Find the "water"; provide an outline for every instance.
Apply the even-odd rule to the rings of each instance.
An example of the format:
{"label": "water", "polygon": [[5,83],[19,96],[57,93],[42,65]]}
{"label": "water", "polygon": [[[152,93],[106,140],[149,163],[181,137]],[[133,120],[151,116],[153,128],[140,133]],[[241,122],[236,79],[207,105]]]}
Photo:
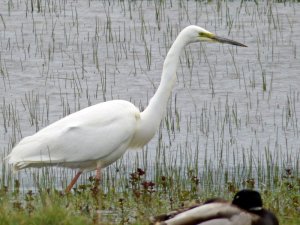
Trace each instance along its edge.
{"label": "water", "polygon": [[[138,163],[149,166],[158,161],[157,150],[159,146],[164,149],[169,163],[181,166],[197,160],[196,164],[202,169],[205,157],[217,166],[221,163],[232,167],[241,162],[243,154],[264,162],[271,154],[275,163],[285,167],[294,167],[299,162],[300,144],[298,118],[300,111],[299,101],[300,71],[299,51],[300,35],[300,3],[280,3],[268,2],[256,4],[252,2],[231,2],[207,3],[195,1],[55,1],[35,2],[32,9],[31,2],[13,0],[0,3],[1,18],[0,23],[0,115],[0,150],[4,157],[21,138],[34,133],[38,130],[70,113],[90,105],[112,99],[123,99],[135,103],[141,110],[145,107],[159,84],[163,61],[170,46],[181,29],[190,24],[196,24],[218,34],[246,44],[249,48],[239,48],[227,45],[205,44],[195,44],[188,46],[182,56],[178,74],[178,80],[169,104],[166,117],[158,133],[143,151],[126,153],[124,160],[128,167],[135,166],[134,159],[148,153],[147,161]],[[166,121],[173,123],[174,129],[168,129]],[[158,142],[160,134],[163,141]]]}

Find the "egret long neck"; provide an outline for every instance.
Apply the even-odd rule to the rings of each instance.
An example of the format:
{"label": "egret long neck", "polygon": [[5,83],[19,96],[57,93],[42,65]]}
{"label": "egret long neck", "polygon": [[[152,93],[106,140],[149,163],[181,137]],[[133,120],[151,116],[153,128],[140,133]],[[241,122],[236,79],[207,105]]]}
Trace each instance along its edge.
{"label": "egret long neck", "polygon": [[141,118],[144,126],[148,126],[148,129],[152,128],[151,130],[155,132],[159,126],[160,123],[166,109],[167,103],[170,96],[172,90],[176,81],[176,72],[179,62],[179,58],[184,48],[189,42],[189,41],[182,31],[178,36],[173,44],[170,49],[166,57],[164,62],[161,80],[160,84],[157,90],[154,95],[151,99],[148,106],[141,114]]}

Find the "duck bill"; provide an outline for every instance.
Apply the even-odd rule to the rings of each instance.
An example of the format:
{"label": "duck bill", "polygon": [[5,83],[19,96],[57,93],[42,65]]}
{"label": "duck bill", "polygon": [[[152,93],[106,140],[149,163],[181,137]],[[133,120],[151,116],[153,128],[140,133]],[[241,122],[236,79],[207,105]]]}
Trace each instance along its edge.
{"label": "duck bill", "polygon": [[212,39],[212,40],[217,42],[222,43],[234,45],[243,47],[247,47],[247,46],[243,44],[236,41],[225,38],[218,36],[214,36],[210,38]]}

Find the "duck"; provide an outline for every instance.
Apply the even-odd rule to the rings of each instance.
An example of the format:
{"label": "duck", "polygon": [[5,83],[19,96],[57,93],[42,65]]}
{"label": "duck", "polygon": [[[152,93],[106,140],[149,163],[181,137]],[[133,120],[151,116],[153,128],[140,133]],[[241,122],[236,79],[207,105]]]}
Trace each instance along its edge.
{"label": "duck", "polygon": [[237,192],[234,196],[232,203],[220,198],[209,199],[201,205],[195,205],[186,209],[182,209],[178,211],[173,211],[169,213],[150,218],[151,224],[158,225],[229,225],[279,225],[279,222],[275,214],[263,207],[262,197],[258,191],[248,189],[244,189]]}

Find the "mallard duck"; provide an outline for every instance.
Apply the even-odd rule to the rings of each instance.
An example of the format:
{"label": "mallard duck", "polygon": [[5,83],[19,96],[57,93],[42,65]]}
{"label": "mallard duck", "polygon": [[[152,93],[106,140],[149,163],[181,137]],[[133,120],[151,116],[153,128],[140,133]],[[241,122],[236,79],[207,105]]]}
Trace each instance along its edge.
{"label": "mallard duck", "polygon": [[201,205],[191,207],[187,209],[181,210],[177,212],[174,211],[170,213],[162,215],[152,218],[153,224],[158,225],[192,225],[196,224],[203,225],[279,225],[278,219],[276,217],[272,212],[263,208],[263,204],[261,196],[259,192],[252,190],[242,190],[237,192],[233,199],[232,203],[219,199],[211,199],[207,201]]}

